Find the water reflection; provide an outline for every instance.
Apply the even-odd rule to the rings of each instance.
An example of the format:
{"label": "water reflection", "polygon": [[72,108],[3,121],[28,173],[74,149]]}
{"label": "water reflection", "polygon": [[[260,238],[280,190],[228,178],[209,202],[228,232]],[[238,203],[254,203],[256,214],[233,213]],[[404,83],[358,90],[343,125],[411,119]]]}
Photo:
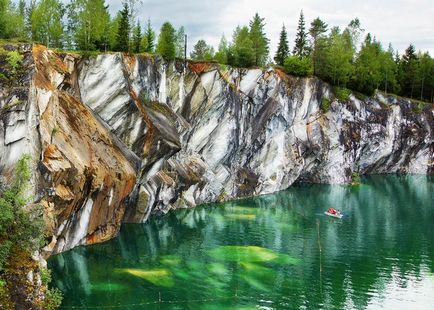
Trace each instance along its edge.
{"label": "water reflection", "polygon": [[[263,306],[280,309],[322,308],[327,309],[376,309],[385,306],[392,308],[400,300],[419,309],[433,309],[434,295],[425,295],[433,286],[434,254],[434,184],[432,178],[421,176],[373,176],[365,180],[364,184],[358,187],[315,185],[300,185],[278,194],[223,204],[215,204],[190,210],[179,210],[143,225],[125,225],[118,238],[104,244],[78,249],[53,257],[49,263],[53,271],[56,286],[65,292],[65,306],[126,305],[136,304],[135,308],[201,309]],[[348,216],[343,220],[326,218],[322,214],[328,207],[338,207]],[[152,304],[158,300],[174,302]]]}

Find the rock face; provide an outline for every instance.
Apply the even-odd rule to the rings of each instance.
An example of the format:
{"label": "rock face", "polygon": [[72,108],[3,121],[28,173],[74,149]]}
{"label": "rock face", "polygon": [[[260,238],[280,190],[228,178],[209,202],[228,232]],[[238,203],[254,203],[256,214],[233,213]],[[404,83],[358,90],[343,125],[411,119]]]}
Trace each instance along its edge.
{"label": "rock face", "polygon": [[[167,213],[170,209],[191,207],[204,203],[270,193],[288,188],[295,182],[350,183],[353,171],[363,174],[384,173],[434,173],[434,105],[421,106],[408,100],[380,94],[361,100],[351,95],[345,103],[335,99],[331,87],[315,78],[292,78],[275,69],[233,69],[207,63],[167,63],[156,57],[109,54],[86,58],[70,55],[58,55],[40,46],[34,46],[32,52],[27,52],[28,71],[21,97],[17,97],[15,87],[1,87],[0,172],[6,177],[21,154],[30,153],[34,160],[34,192],[45,207],[47,220],[53,239],[47,250],[56,253],[80,245],[102,241],[115,236],[121,221],[142,222],[154,213]],[[328,111],[320,110],[326,101],[332,104]],[[15,98],[21,98],[20,104],[10,106]]]}

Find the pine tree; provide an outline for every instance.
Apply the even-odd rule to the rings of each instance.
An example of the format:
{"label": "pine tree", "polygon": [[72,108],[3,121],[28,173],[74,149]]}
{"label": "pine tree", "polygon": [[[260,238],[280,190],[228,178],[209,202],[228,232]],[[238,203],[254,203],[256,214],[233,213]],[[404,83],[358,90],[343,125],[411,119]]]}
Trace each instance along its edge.
{"label": "pine tree", "polygon": [[417,58],[415,50],[415,47],[411,44],[406,50],[404,54],[400,63],[400,82],[402,94],[409,97],[413,98],[414,91],[416,79],[417,62]]}
{"label": "pine tree", "polygon": [[141,51],[141,39],[142,41],[141,27],[138,19],[137,22],[137,23],[133,33],[133,52],[136,53],[140,53]]}
{"label": "pine tree", "polygon": [[296,56],[301,57],[305,57],[309,55],[309,49],[307,39],[307,35],[305,31],[305,23],[303,11],[301,11],[299,20],[298,25],[296,37],[295,41],[295,45],[293,50],[293,54]]}
{"label": "pine tree", "polygon": [[278,48],[274,59],[277,65],[283,66],[284,64],[285,59],[289,56],[289,48],[287,36],[287,32],[285,26],[283,25],[280,35],[280,38]]}
{"label": "pine tree", "polygon": [[256,66],[261,66],[265,65],[268,59],[269,51],[269,41],[265,33],[264,26],[265,28],[264,18],[261,18],[257,12],[250,22],[250,39],[252,43],[254,62],[253,64]]}
{"label": "pine tree", "polygon": [[160,55],[167,60],[171,60],[175,59],[176,55],[176,43],[175,45],[176,38],[176,32],[174,28],[169,22],[165,22],[162,26],[161,28],[157,46],[156,50],[159,55]]}
{"label": "pine tree", "polygon": [[152,22],[148,19],[147,27],[146,28],[141,43],[143,51],[147,53],[153,53],[155,48],[155,33],[152,28],[151,23]]}
{"label": "pine tree", "polygon": [[322,21],[318,16],[316,19],[312,21],[311,26],[309,30],[309,33],[312,39],[312,52],[311,56],[312,56],[313,71],[315,75],[317,72],[317,67],[322,65],[319,63],[320,59],[319,55],[320,56],[323,40],[322,41],[323,36],[327,31],[328,25]]}
{"label": "pine tree", "polygon": [[130,40],[129,38],[130,34],[129,9],[128,4],[124,1],[123,8],[120,12],[121,16],[118,27],[117,38],[117,46],[116,50],[118,51],[127,52],[129,51],[130,44]]}

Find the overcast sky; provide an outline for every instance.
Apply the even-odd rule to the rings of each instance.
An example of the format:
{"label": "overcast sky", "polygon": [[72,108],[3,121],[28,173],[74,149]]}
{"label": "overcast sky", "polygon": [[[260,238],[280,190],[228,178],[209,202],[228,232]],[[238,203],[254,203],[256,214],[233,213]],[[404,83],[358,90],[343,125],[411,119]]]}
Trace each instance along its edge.
{"label": "overcast sky", "polygon": [[[154,28],[158,30],[164,21],[170,21],[175,27],[184,26],[189,37],[189,50],[198,39],[203,39],[216,47],[223,33],[229,40],[236,25],[247,25],[249,21],[256,12],[265,18],[267,34],[270,40],[271,55],[274,54],[283,22],[287,28],[289,35],[290,47],[292,50],[300,10],[304,11],[307,26],[317,15],[331,26],[345,27],[351,19],[358,17],[361,22],[362,28],[376,36],[378,40],[382,42],[386,49],[390,41],[394,48],[401,52],[412,42],[417,49],[429,51],[434,56],[434,0],[414,0],[410,1],[394,0],[367,0],[361,1],[339,0],[335,1],[301,0],[224,0],[217,1],[204,0],[142,0],[142,4],[138,5],[138,15],[143,25],[149,17]],[[110,5],[110,9],[113,14],[121,8],[121,0],[106,0]]]}

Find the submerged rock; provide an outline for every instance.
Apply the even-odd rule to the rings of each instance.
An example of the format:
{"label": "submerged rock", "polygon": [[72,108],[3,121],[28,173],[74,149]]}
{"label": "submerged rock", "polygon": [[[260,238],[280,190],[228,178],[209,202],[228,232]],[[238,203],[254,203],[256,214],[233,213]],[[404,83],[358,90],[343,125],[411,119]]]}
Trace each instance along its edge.
{"label": "submerged rock", "polygon": [[[26,55],[27,72],[20,85],[0,86],[0,174],[7,178],[21,155],[27,153],[33,157],[32,193],[45,208],[47,226],[53,238],[46,253],[58,253],[79,245],[104,241],[116,235],[121,222],[144,222],[153,214],[166,214],[170,209],[194,207],[199,204],[270,193],[288,188],[295,182],[349,183],[353,171],[363,174],[384,173],[434,173],[434,107],[428,104],[422,112],[416,112],[415,104],[409,100],[381,94],[361,100],[351,95],[347,102],[339,102],[328,85],[315,78],[296,78],[288,76],[277,69],[231,69],[212,64],[167,63],[158,57],[129,56],[118,53],[86,58],[68,54],[57,54],[36,44]],[[329,112],[320,110],[323,99],[332,102]],[[233,214],[237,217],[254,218],[254,214]]]}

